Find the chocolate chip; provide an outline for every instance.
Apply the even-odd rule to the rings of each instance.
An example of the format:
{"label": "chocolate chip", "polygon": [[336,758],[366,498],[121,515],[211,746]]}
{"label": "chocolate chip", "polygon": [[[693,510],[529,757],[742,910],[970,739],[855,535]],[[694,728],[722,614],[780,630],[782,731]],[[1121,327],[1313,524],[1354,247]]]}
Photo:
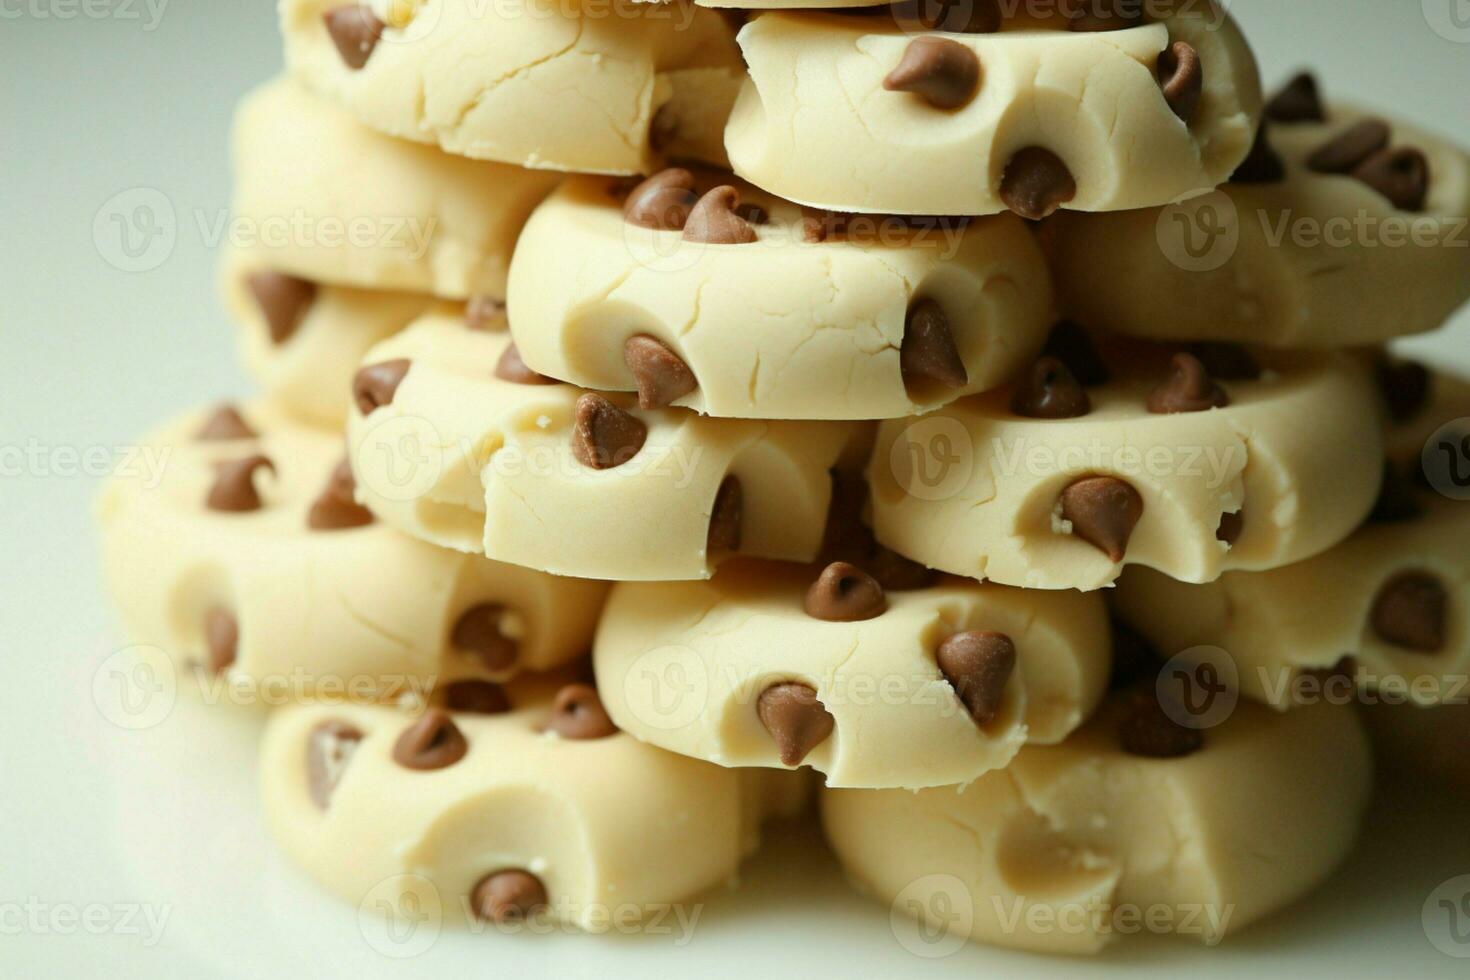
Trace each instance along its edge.
{"label": "chocolate chip", "polygon": [[216,463],[216,476],[205,503],[210,510],[228,513],[247,513],[261,510],[262,502],[255,485],[255,475],[261,468],[276,472],[273,462],[265,455],[258,454],[239,460]]}
{"label": "chocolate chip", "polygon": [[1212,377],[1200,359],[1192,354],[1178,353],[1172,359],[1169,377],[1152,391],[1147,402],[1148,412],[1155,414],[1172,414],[1191,413],[1226,407],[1231,403],[1228,394]]}
{"label": "chocolate chip", "polygon": [[1123,480],[1108,476],[1094,476],[1076,481],[1063,490],[1060,498],[1063,518],[1072,524],[1073,534],[1102,551],[1114,563],[1121,562],[1125,556],[1130,538],[1143,513],[1144,503],[1138,491]]}
{"label": "chocolate chip", "polygon": [[596,470],[612,469],[627,463],[639,453],[647,439],[647,426],[638,418],[618,407],[601,395],[586,393],[579,398],[576,405],[572,442],[573,456],[583,465]]}
{"label": "chocolate chip", "polygon": [[1166,102],[1178,117],[1187,123],[1194,118],[1203,90],[1204,76],[1202,62],[1195,48],[1186,42],[1176,41],[1160,55],[1157,66],[1157,73]]}
{"label": "chocolate chip", "polygon": [[850,563],[838,561],[828,565],[809,589],[805,599],[805,611],[814,618],[830,622],[855,622],[876,618],[886,611],[887,603],[883,588],[872,576]]}
{"label": "chocolate chip", "polygon": [[1414,486],[1391,461],[1385,461],[1381,490],[1369,518],[1370,522],[1376,524],[1392,524],[1409,522],[1423,516],[1424,510],[1416,495]]}
{"label": "chocolate chip", "polygon": [[683,231],[693,209],[699,198],[695,188],[695,179],[690,171],[680,168],[669,168],[646,179],[631,191],[624,205],[624,218],[629,223],[654,230],[671,231]]}
{"label": "chocolate chip", "polygon": [[1063,14],[1068,20],[1068,30],[1074,32],[1104,32],[1122,30],[1139,26],[1144,23],[1142,4],[1136,0],[1064,0],[1059,6]]}
{"label": "chocolate chip", "polygon": [[684,227],[683,237],[686,241],[703,244],[722,245],[734,245],[755,243],[759,239],[751,224],[737,213],[740,203],[740,194],[733,186],[722,185],[706,193],[694,206]]}
{"label": "chocolate chip", "polygon": [[1154,759],[1173,759],[1191,755],[1203,748],[1204,739],[1201,731],[1181,725],[1175,721],[1159,702],[1156,696],[1142,695],[1122,718],[1119,727],[1120,743],[1124,751],[1131,755]]}
{"label": "chocolate chip", "polygon": [[367,366],[358,371],[353,381],[353,394],[359,411],[365,418],[376,410],[391,404],[400,385],[410,370],[411,361],[407,359],[395,359]]}
{"label": "chocolate chip", "polygon": [[519,652],[518,642],[503,631],[502,624],[509,611],[501,604],[489,603],[475,606],[460,616],[451,633],[451,644],[458,651],[475,655],[489,672],[502,673],[514,666]]}
{"label": "chocolate chip", "polygon": [[738,478],[728,475],[722,482],[717,492],[713,507],[707,538],[707,554],[738,552],[741,546],[743,531],[743,488]]}
{"label": "chocolate chip", "polygon": [[308,525],[310,529],[326,531],[358,528],[372,524],[374,520],[373,514],[355,501],[355,479],[349,461],[343,460],[334,470],[324,491],[313,504],[308,514]]}
{"label": "chocolate chip", "polygon": [[815,689],[805,684],[788,682],[774,685],[762,692],[757,703],[757,714],[762,724],[777,746],[779,757],[783,765],[791,767],[799,766],[813,749],[829,738],[835,729],[835,720],[818,698]]}
{"label": "chocolate chip", "polygon": [[1200,342],[1188,345],[1187,350],[1203,364],[1208,374],[1217,379],[1229,381],[1249,381],[1258,380],[1262,373],[1259,363],[1246,348],[1238,344],[1219,342]]}
{"label": "chocolate chip", "polygon": [[967,631],[950,636],[937,650],[936,661],[942,673],[952,686],[977,725],[988,725],[997,715],[1002,703],[1006,686],[1016,666],[1017,654],[1013,640],[1003,633],[987,631]]}
{"label": "chocolate chip", "polygon": [[447,768],[459,762],[468,752],[468,741],[448,713],[441,709],[431,708],[421,718],[402,733],[394,746],[393,760],[405,768],[417,771],[432,771]]}
{"label": "chocolate chip", "polygon": [[1033,146],[1020,150],[1008,163],[1002,177],[999,193],[1002,200],[1012,212],[1028,220],[1040,220],[1051,215],[1062,206],[1075,198],[1077,189],[1074,177],[1059,156],[1047,149]]}
{"label": "chocolate chip", "polygon": [[471,897],[471,906],[474,916],[480,920],[501,924],[520,922],[546,909],[548,904],[548,896],[544,885],[538,877],[524,870],[512,869],[490,874],[476,884]]}
{"label": "chocolate chip", "polygon": [[638,389],[640,406],[647,410],[662,409],[698,389],[698,382],[686,363],[664,343],[648,335],[638,335],[628,339],[624,349],[624,362],[634,376]]}
{"label": "chocolate chip", "polygon": [[1230,178],[1231,183],[1253,185],[1279,183],[1286,178],[1286,167],[1281,158],[1270,144],[1267,124],[1263,122],[1258,131],[1249,153]]}
{"label": "chocolate chip", "polygon": [[323,16],[326,27],[344,63],[352,70],[360,70],[367,64],[387,25],[377,17],[370,6],[364,4],[339,7],[325,12]]}
{"label": "chocolate chip", "polygon": [[1352,176],[1384,196],[1399,210],[1410,212],[1421,212],[1425,209],[1430,183],[1429,161],[1421,151],[1411,148],[1401,148],[1397,150],[1384,150],[1366,160],[1353,171]]}
{"label": "chocolate chip", "polygon": [[1419,415],[1428,405],[1432,390],[1432,376],[1428,369],[1419,363],[1408,361],[1392,361],[1386,358],[1377,363],[1376,374],[1379,387],[1393,421],[1398,424],[1407,423]]}
{"label": "chocolate chip", "polygon": [[1055,358],[1042,356],[1036,363],[1028,375],[1016,388],[1011,401],[1012,412],[1018,416],[1037,419],[1062,419],[1082,417],[1090,413],[1092,408],[1089,396],[1064,363]]}
{"label": "chocolate chip", "polygon": [[498,684],[482,680],[464,680],[450,683],[445,690],[445,704],[449,711],[467,714],[496,715],[509,712],[512,706],[504,688]]}
{"label": "chocolate chip", "polygon": [[1269,101],[1266,107],[1266,116],[1275,122],[1288,123],[1326,122],[1326,115],[1315,78],[1310,72],[1303,72],[1294,77],[1288,84]]}
{"label": "chocolate chip", "polygon": [[1329,174],[1347,174],[1353,172],[1363,163],[1389,146],[1391,138],[1391,131],[1388,125],[1381,120],[1369,119],[1358,123],[1333,138],[1310,154],[1307,160],[1307,167],[1315,172]]}
{"label": "chocolate chip", "polygon": [[468,301],[465,314],[465,324],[468,329],[482,332],[497,331],[505,327],[506,304],[500,300],[484,295],[476,295]]}
{"label": "chocolate chip", "polygon": [[308,735],[306,764],[309,794],[318,808],[325,811],[329,806],[331,798],[364,734],[352,725],[341,721],[329,720],[317,725]]}
{"label": "chocolate chip", "polygon": [[246,422],[235,407],[228,405],[222,405],[215,411],[196,434],[195,439],[202,441],[229,441],[253,439],[258,435]]}
{"label": "chocolate chip", "polygon": [[274,344],[281,345],[294,335],[306,313],[315,300],[317,288],[313,282],[273,271],[262,271],[247,276],[247,285],[267,325],[269,336]]}
{"label": "chocolate chip", "polygon": [[1076,380],[1085,387],[1105,384],[1109,379],[1108,369],[1085,330],[1074,322],[1065,319],[1055,325],[1049,336],[1043,354],[1055,358],[1065,364]]}
{"label": "chocolate chip", "polygon": [[213,676],[221,675],[233,665],[237,658],[239,638],[239,627],[237,618],[231,613],[223,609],[213,607],[205,615],[205,644],[207,653],[205,667],[208,673]]}
{"label": "chocolate chip", "polygon": [[968,371],[960,355],[946,314],[941,306],[933,300],[925,299],[915,303],[908,311],[900,355],[901,374],[907,388],[930,381],[952,388],[961,388],[968,384]]}
{"label": "chocolate chip", "polygon": [[883,85],[887,91],[913,93],[936,109],[947,110],[959,109],[973,101],[979,89],[981,70],[980,60],[969,47],[951,39],[925,35],[910,42],[898,66],[885,77]]}
{"label": "chocolate chip", "polygon": [[1373,606],[1371,620],[1375,633],[1386,642],[1410,650],[1425,653],[1436,653],[1444,648],[1446,640],[1448,592],[1438,577],[1424,572],[1407,572],[1395,576],[1380,591]]}
{"label": "chocolate chip", "polygon": [[574,740],[593,740],[613,736],[619,731],[608,715],[595,688],[587,684],[573,684],[562,688],[556,696],[547,728],[564,738]]}
{"label": "chocolate chip", "polygon": [[1215,534],[1217,541],[1233,546],[1237,543],[1244,529],[1244,510],[1231,513],[1223,513]]}
{"label": "chocolate chip", "polygon": [[531,369],[523,360],[516,344],[511,343],[504,351],[499,359],[494,372],[495,378],[512,383],[526,385],[549,385],[559,383],[552,379],[548,378]]}

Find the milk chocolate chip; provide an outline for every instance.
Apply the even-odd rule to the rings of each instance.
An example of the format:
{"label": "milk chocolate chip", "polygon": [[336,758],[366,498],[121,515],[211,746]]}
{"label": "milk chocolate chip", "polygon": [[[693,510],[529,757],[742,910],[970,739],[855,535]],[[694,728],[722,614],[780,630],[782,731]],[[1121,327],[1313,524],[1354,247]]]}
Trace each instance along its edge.
{"label": "milk chocolate chip", "polygon": [[231,441],[257,438],[257,433],[248,425],[235,407],[230,405],[223,405],[216,410],[196,434],[196,439],[203,441]]}
{"label": "milk chocolate chip", "polygon": [[618,734],[618,729],[608,715],[595,688],[586,684],[573,684],[562,688],[556,696],[547,728],[564,738],[574,740],[595,740]]}
{"label": "milk chocolate chip", "polygon": [[1008,163],[1002,177],[999,193],[1002,200],[1012,212],[1028,220],[1040,220],[1051,215],[1062,206],[1075,198],[1077,189],[1074,177],[1059,156],[1047,149],[1033,146],[1020,150]]}
{"label": "milk chocolate chip", "polygon": [[335,720],[329,720],[318,725],[309,733],[307,743],[307,773],[309,794],[319,809],[326,810],[329,806],[331,798],[353,755],[364,737],[362,732],[350,724]]}
{"label": "milk chocolate chip", "polygon": [[1199,358],[1187,353],[1178,353],[1172,359],[1169,377],[1152,391],[1147,402],[1148,412],[1155,414],[1172,414],[1191,413],[1226,407],[1231,403],[1228,394],[1211,376]]}
{"label": "milk chocolate chip", "polygon": [[1315,77],[1311,73],[1305,72],[1297,75],[1275,96],[1270,100],[1266,108],[1266,116],[1275,122],[1286,123],[1326,122],[1326,117]]}
{"label": "milk chocolate chip", "polygon": [[308,514],[308,525],[310,529],[327,531],[357,528],[372,524],[374,520],[373,514],[355,501],[355,479],[349,461],[343,460],[334,470],[324,491],[313,504]]}
{"label": "milk chocolate chip", "polygon": [[1125,556],[1130,538],[1143,513],[1144,503],[1138,491],[1123,480],[1108,476],[1097,476],[1082,479],[1071,484],[1061,494],[1062,517],[1072,524],[1073,533],[1107,555],[1113,563],[1121,562]]}
{"label": "milk chocolate chip", "polygon": [[628,462],[642,449],[647,437],[647,426],[640,420],[600,395],[588,393],[581,396],[576,404],[576,415],[572,439],[573,455],[582,465],[599,470],[615,468]]}
{"label": "milk chocolate chip", "polygon": [[950,636],[937,650],[936,662],[977,725],[983,726],[994,720],[1002,704],[1005,689],[1016,665],[1017,653],[1013,641],[1006,634],[988,631],[967,631]]}
{"label": "milk chocolate chip", "polygon": [[690,171],[680,168],[669,168],[646,179],[631,191],[624,205],[624,217],[627,222],[641,227],[665,231],[683,231],[688,221],[690,214],[699,199],[695,189],[695,179]]}
{"label": "milk chocolate chip", "polygon": [[969,47],[951,39],[925,35],[910,42],[900,63],[883,81],[884,88],[889,91],[912,93],[939,110],[956,110],[972,102],[979,90],[981,70],[979,59]]}
{"label": "milk chocolate chip", "polygon": [[502,685],[482,680],[465,680],[451,683],[447,687],[445,693],[445,705],[450,711],[467,714],[495,715],[510,712],[512,705]]}
{"label": "milk chocolate chip", "polygon": [[216,477],[207,498],[206,505],[211,510],[228,513],[249,513],[261,509],[262,501],[255,485],[255,475],[261,468],[276,472],[273,462],[265,455],[257,454],[241,460],[220,462],[216,466]]}
{"label": "milk chocolate chip", "polygon": [[1119,728],[1120,743],[1124,751],[1131,755],[1154,759],[1169,759],[1185,757],[1202,749],[1204,741],[1202,732],[1182,725],[1175,721],[1153,695],[1139,696],[1136,703],[1122,718]]}
{"label": "milk chocolate chip", "polygon": [[696,390],[699,384],[686,363],[665,344],[651,336],[638,335],[628,339],[624,349],[624,362],[634,376],[638,389],[640,406],[647,410],[665,408]]}
{"label": "milk chocolate chip", "polygon": [[1383,150],[1363,162],[1353,171],[1352,176],[1387,198],[1397,209],[1409,212],[1422,212],[1426,205],[1430,182],[1429,162],[1422,152],[1413,148],[1401,148],[1397,150]]}
{"label": "milk chocolate chip", "polygon": [[458,651],[476,656],[488,671],[501,674],[514,666],[518,656],[519,646],[515,638],[507,635],[503,627],[508,611],[504,605],[493,603],[476,605],[460,616],[451,633],[451,644]]}
{"label": "milk chocolate chip", "polygon": [[1440,578],[1425,572],[1406,572],[1392,578],[1378,594],[1372,610],[1371,621],[1374,632],[1384,641],[1409,650],[1424,653],[1437,653],[1445,647],[1446,639],[1448,593]]}
{"label": "milk chocolate chip", "polygon": [[420,719],[404,731],[396,742],[393,752],[394,761],[405,768],[417,771],[433,771],[450,767],[462,759],[468,752],[467,740],[448,713],[439,708],[432,708]]}
{"label": "milk chocolate chip", "polygon": [[799,766],[813,749],[829,738],[835,729],[835,720],[818,699],[815,689],[805,684],[790,682],[773,685],[762,692],[757,703],[757,714],[762,724],[775,742],[782,764],[791,767]]}
{"label": "milk chocolate chip", "polygon": [[546,908],[548,899],[545,887],[539,878],[527,871],[512,868],[491,874],[481,880],[472,891],[471,906],[474,915],[481,920],[501,924],[520,922]]}
{"label": "milk chocolate chip", "polygon": [[743,488],[737,477],[727,476],[720,485],[714,502],[707,540],[707,554],[738,552],[741,545],[743,533]]}
{"label": "milk chocolate chip", "polygon": [[856,622],[876,618],[886,611],[887,603],[883,588],[873,577],[854,565],[840,561],[829,564],[810,588],[805,598],[805,611],[814,618],[830,622]]}
{"label": "milk chocolate chip", "polygon": [[946,313],[936,301],[925,299],[914,304],[908,312],[905,332],[900,351],[900,366],[905,385],[911,387],[923,381],[934,381],[951,388],[960,388],[968,384],[968,371],[960,356]]}
{"label": "milk chocolate chip", "polygon": [[1014,392],[1011,405],[1013,413],[1022,417],[1040,419],[1064,419],[1085,416],[1093,410],[1086,392],[1064,363],[1055,358],[1042,356]]}
{"label": "milk chocolate chip", "polygon": [[538,373],[526,365],[516,345],[512,342],[501,355],[494,372],[495,376],[501,380],[521,385],[551,385],[557,382]]}
{"label": "milk chocolate chip", "polygon": [[326,27],[344,63],[352,70],[360,70],[367,64],[387,25],[377,17],[370,6],[363,4],[339,7],[325,12],[323,16]]}
{"label": "milk chocolate chip", "polygon": [[313,282],[273,271],[261,271],[247,277],[247,285],[263,316],[272,342],[277,345],[283,344],[294,335],[307,311],[315,300],[317,288]]}
{"label": "milk chocolate chip", "polygon": [[1354,125],[1318,148],[1307,159],[1308,168],[1318,173],[1333,174],[1349,174],[1367,160],[1389,146],[1391,135],[1390,127],[1381,120],[1368,119]]}
{"label": "milk chocolate chip", "polygon": [[398,388],[411,368],[411,361],[404,359],[395,359],[361,368],[354,379],[353,388],[354,398],[359,411],[365,418],[377,409],[391,405]]}
{"label": "milk chocolate chip", "polygon": [[740,202],[739,192],[732,186],[724,185],[715,188],[700,198],[691,211],[684,227],[684,239],[688,242],[717,245],[733,245],[754,243],[759,239],[751,224],[737,212]]}
{"label": "milk chocolate chip", "polygon": [[206,671],[213,676],[219,676],[235,663],[237,657],[239,637],[239,627],[237,618],[231,613],[223,609],[213,608],[207,612],[205,619],[205,641],[207,653],[205,667]]}
{"label": "milk chocolate chip", "polygon": [[1160,55],[1157,70],[1165,101],[1179,118],[1187,123],[1194,118],[1203,90],[1204,76],[1202,62],[1195,48],[1186,42],[1176,41]]}

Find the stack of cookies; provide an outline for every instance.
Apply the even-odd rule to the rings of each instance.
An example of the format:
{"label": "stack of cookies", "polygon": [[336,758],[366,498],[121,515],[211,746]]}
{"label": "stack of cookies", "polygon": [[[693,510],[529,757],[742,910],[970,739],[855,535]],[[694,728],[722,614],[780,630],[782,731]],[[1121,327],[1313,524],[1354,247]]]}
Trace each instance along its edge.
{"label": "stack of cookies", "polygon": [[169,463],[159,486],[119,476],[104,490],[100,520],[111,587],[135,641],[164,649],[186,675],[242,695],[286,684],[292,704],[271,711],[261,753],[262,798],[273,834],[292,860],[338,895],[504,925],[538,917],[595,931],[730,882],[770,821],[819,810],[831,847],[857,888],[978,942],[1056,952],[1095,952],[1117,936],[1116,913],[1163,909],[1147,926],[1214,943],[1319,885],[1352,848],[1373,779],[1363,702],[1392,757],[1464,783],[1470,638],[1470,384],[1388,357],[1387,341],[1437,328],[1470,294],[1470,158],[1433,134],[1325,98],[1306,74],[1267,101],[1248,42],[1217,0],[924,0],[826,10],[827,0],[372,0],[280,0],[288,73],[247,97],[237,113],[235,215],[263,232],[223,259],[221,281],[259,397],[187,413],[147,438]]}

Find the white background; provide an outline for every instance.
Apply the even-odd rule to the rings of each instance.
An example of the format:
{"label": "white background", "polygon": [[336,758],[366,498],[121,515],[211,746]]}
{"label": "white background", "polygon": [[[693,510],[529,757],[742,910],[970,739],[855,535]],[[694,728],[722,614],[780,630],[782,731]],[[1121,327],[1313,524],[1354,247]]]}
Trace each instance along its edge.
{"label": "white background", "polygon": [[[0,978],[269,976],[369,977],[462,974],[607,978],[671,973],[875,976],[914,972],[977,976],[1202,974],[1466,976],[1467,963],[1438,954],[1420,926],[1420,906],[1439,882],[1470,871],[1469,809],[1409,787],[1387,793],[1351,866],[1309,904],[1208,954],[1177,942],[1146,942],[1092,963],[1055,962],[971,947],[941,961],[917,961],[896,943],[884,908],[851,897],[812,834],[788,833],[748,869],[741,893],[712,897],[692,944],[676,950],[668,939],[444,937],[427,956],[402,964],[382,959],[362,940],[353,913],[324,898],[270,853],[255,815],[252,724],[183,701],[163,728],[138,736],[107,726],[91,703],[92,674],[118,641],[98,585],[89,511],[96,480],[68,470],[67,450],[118,446],[183,407],[249,391],[233,360],[233,338],[213,289],[215,254],[204,232],[229,205],[227,137],[233,101],[280,66],[272,3],[166,0],[156,21],[145,0],[91,0],[84,15],[79,0],[0,0],[0,447],[38,448],[45,469],[0,473],[0,657],[8,676],[0,689]],[[1394,109],[1470,144],[1470,1],[1412,0],[1234,0],[1272,85],[1300,64],[1316,64],[1331,94]],[[140,187],[162,192],[178,215],[176,243],[164,263],[148,273],[124,273],[109,263],[94,242],[93,219],[114,194]],[[141,903],[171,916],[159,944],[135,935],[65,935],[52,928],[15,930],[6,909]],[[1470,365],[1464,320],[1419,347]],[[1432,30],[1453,7],[1466,30]]]}

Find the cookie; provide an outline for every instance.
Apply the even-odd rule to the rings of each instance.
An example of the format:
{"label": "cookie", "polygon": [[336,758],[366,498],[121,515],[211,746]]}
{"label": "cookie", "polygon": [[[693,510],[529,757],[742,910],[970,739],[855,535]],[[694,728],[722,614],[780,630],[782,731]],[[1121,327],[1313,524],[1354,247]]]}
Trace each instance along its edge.
{"label": "cookie", "polygon": [[[109,584],[133,642],[159,647],[181,667],[191,663],[246,693],[367,699],[416,696],[463,681],[501,680],[524,670],[547,670],[586,654],[607,588],[599,583],[560,578],[430,546],[392,530],[355,503],[341,435],[289,422],[272,410],[260,406],[192,413],[143,440],[136,460],[106,483],[99,504],[103,561]],[[137,461],[156,460],[153,473]]]}
{"label": "cookie", "polygon": [[813,213],[754,190],[725,173],[668,169],[634,187],[597,178],[570,179],[531,217],[512,265],[510,306],[517,345],[528,364],[543,374],[600,390],[638,390],[644,406],[680,405],[717,417],[797,419],[868,419],[914,415],[1006,381],[1040,349],[1053,305],[1045,261],[1023,222],[1008,215],[975,220],[931,221]]}
{"label": "cookie", "polygon": [[619,726],[652,745],[726,766],[811,767],[825,774],[827,786],[914,788],[965,783],[1009,763],[1026,743],[1058,743],[1090,716],[1107,686],[1110,650],[1107,614],[1098,595],[1028,592],[943,576],[881,582],[850,562],[813,566],[733,561],[707,583],[615,585],[594,649],[594,664],[607,709]]}
{"label": "cookie", "polygon": [[642,410],[631,396],[596,394],[546,379],[525,367],[508,333],[471,329],[457,312],[433,313],[370,352],[357,377],[348,433],[362,501],[385,522],[431,543],[559,574],[618,580],[706,579],[718,562],[732,555],[811,561],[819,547],[831,497],[831,468],[872,431],[858,423],[768,422],[709,419],[680,409]]}
{"label": "cookie", "polygon": [[844,211],[972,215],[1012,211],[1034,220],[1060,209],[1107,211],[1161,205],[1223,184],[1249,152],[1262,108],[1256,60],[1235,25],[1214,0],[1156,4],[1165,19],[1110,31],[1069,30],[1064,16],[1039,20],[1011,10],[973,28],[992,33],[944,33],[893,15],[855,16],[778,12],[758,15],[738,36],[750,72],[730,119],[725,140],[736,173],[768,191],[799,203]]}
{"label": "cookie", "polygon": [[786,773],[738,772],[656,750],[613,728],[597,705],[595,690],[583,684],[548,690],[543,682],[529,694],[513,684],[493,713],[431,711],[418,717],[376,706],[310,706],[279,711],[270,720],[261,748],[261,791],[269,829],[291,860],[353,907],[375,900],[395,909],[418,909],[443,922],[544,931],[558,923],[594,932],[667,914],[671,905],[728,882],[758,845],[761,820],[800,811],[806,787]]}
{"label": "cookie", "polygon": [[1356,347],[1435,329],[1470,297],[1470,159],[1458,148],[1415,127],[1343,106],[1321,107],[1322,121],[1268,122],[1262,152],[1275,165],[1244,174],[1215,193],[1167,207],[1103,215],[1058,214],[1045,234],[1063,307],[1073,318],[1135,336],[1168,340],[1233,341],[1287,348]]}
{"label": "cookie", "polygon": [[[239,349],[243,363],[262,388],[267,399],[302,422],[340,430],[346,421],[347,400],[344,396],[363,357],[377,343],[407,327],[435,303],[431,297],[412,292],[368,290],[315,282],[275,270],[269,263],[271,256],[266,250],[230,251],[221,270],[221,291],[232,316],[240,327]],[[482,309],[494,301],[477,300]]]}
{"label": "cookie", "polygon": [[858,887],[909,915],[919,915],[929,947],[963,940],[1054,954],[1096,953],[1121,936],[1142,932],[1170,932],[1211,945],[1284,908],[1322,882],[1351,851],[1370,794],[1371,762],[1365,737],[1352,708],[1322,705],[1282,715],[1245,702],[1226,722],[1201,732],[1180,726],[1150,700],[1121,695],[1085,728],[1059,746],[1027,746],[1009,767],[963,787],[920,791],[827,790],[821,798],[828,839]]}
{"label": "cookie", "polygon": [[[1183,585],[1148,569],[1130,569],[1119,582],[1115,600],[1118,613],[1167,657],[1182,653],[1186,663],[1205,663],[1251,698],[1283,708],[1322,698],[1353,699],[1355,687],[1369,700],[1390,699],[1424,705],[1470,698],[1470,558],[1464,545],[1470,538],[1470,502],[1439,494],[1424,476],[1422,456],[1442,427],[1461,419],[1460,438],[1470,438],[1470,383],[1437,376],[1426,404],[1389,431],[1387,479],[1370,521],[1343,543],[1314,558],[1271,571],[1231,571],[1209,585]],[[1440,436],[1438,440],[1459,455],[1458,440]],[[1395,370],[1413,373],[1417,368],[1408,364]],[[1470,456],[1456,455],[1462,468]]]}
{"label": "cookie", "polygon": [[379,290],[418,292],[456,300],[481,295],[503,300],[512,251],[526,218],[557,182],[556,175],[458,158],[429,147],[388,138],[354,120],[349,114],[288,79],[277,79],[248,96],[238,110],[234,132],[235,186],[233,217],[241,238],[233,244],[256,254],[260,263],[277,271],[319,283]]}
{"label": "cookie", "polygon": [[1054,336],[1050,350],[1016,386],[959,402],[924,419],[884,422],[870,467],[874,528],[882,544],[934,568],[1024,588],[1090,590],[1111,585],[1125,565],[1147,565],[1184,582],[1212,581],[1228,569],[1274,568],[1316,555],[1346,538],[1371,510],[1381,480],[1378,467],[1362,463],[1381,454],[1380,419],[1368,371],[1346,354],[1252,353],[1229,346],[1180,350],[1108,340],[1104,360],[1084,334],[1064,324]]}
{"label": "cookie", "polygon": [[742,70],[731,23],[719,13],[682,4],[641,3],[624,0],[570,6],[550,0],[505,0],[491,5],[470,0],[376,0],[370,5],[343,4],[338,0],[282,0],[281,19],[289,70],[309,87],[342,106],[367,125],[396,137],[437,145],[450,153],[537,169],[622,174],[649,172],[664,155],[723,163],[722,128],[737,91]]}

